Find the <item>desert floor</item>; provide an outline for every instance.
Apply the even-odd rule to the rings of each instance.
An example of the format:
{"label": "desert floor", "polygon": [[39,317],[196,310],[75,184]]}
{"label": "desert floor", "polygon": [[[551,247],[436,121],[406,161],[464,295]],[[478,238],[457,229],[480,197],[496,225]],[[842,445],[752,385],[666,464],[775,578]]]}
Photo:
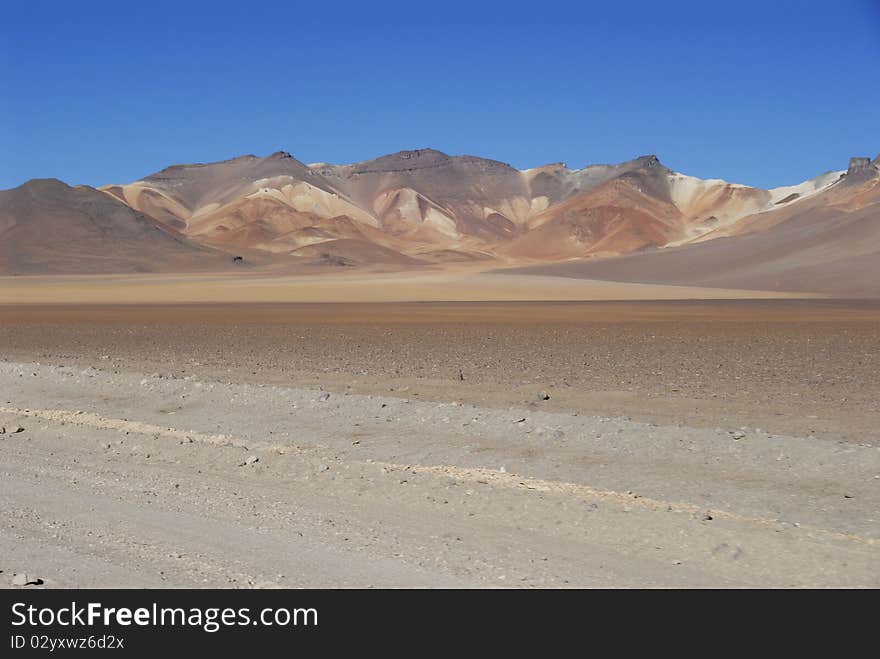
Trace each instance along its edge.
{"label": "desert floor", "polygon": [[517,301],[723,299],[797,297],[814,297],[807,294],[781,294],[773,292],[611,282],[536,275],[500,274],[459,267],[455,269],[406,272],[364,272],[359,270],[350,274],[329,271],[316,274],[279,275],[257,271],[244,276],[238,273],[214,274],[96,275],[0,277],[0,304],[75,303],[138,303],[340,302]]}
{"label": "desert floor", "polygon": [[[880,302],[818,299],[754,299],[762,294],[722,292],[712,301],[713,291],[572,281],[575,301],[532,302],[552,284],[524,277],[520,289],[493,296],[493,277],[440,281],[333,288],[319,282],[262,280],[252,288],[238,281],[204,280],[147,278],[15,278],[0,281],[0,480],[0,586],[9,586],[13,573],[35,574],[48,586],[274,586],[880,586]],[[184,304],[202,291],[211,304]]]}

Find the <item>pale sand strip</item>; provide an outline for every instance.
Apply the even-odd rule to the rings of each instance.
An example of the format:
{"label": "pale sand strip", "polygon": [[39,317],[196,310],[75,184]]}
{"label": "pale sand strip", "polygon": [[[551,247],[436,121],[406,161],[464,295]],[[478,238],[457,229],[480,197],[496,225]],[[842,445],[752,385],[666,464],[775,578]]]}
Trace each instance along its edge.
{"label": "pale sand strip", "polygon": [[0,304],[143,304],[166,303],[275,302],[396,302],[437,301],[556,301],[809,298],[815,295],[645,284],[636,284],[527,275],[501,275],[485,273],[423,273],[345,274],[329,273],[325,275],[284,276],[200,275],[132,275],[0,277]]}
{"label": "pale sand strip", "polygon": [[[587,485],[532,478],[489,468],[470,468],[448,465],[408,465],[379,461],[364,462],[353,459],[353,463],[397,470],[466,482],[477,483],[518,490],[532,491],[566,497],[579,497],[621,506],[637,507],[646,510],[699,514],[705,508],[693,504],[663,500],[609,490],[593,488]],[[99,429],[109,429],[174,440],[178,443],[191,441],[204,444],[241,447],[246,449],[289,454],[324,448],[318,445],[313,449],[302,449],[291,445],[256,441],[249,441],[227,435],[211,435],[124,419],[117,419],[80,411],[24,409],[0,406],[0,413],[40,419]],[[805,525],[798,525],[801,531],[811,535],[837,541],[846,541],[871,546],[880,545],[880,539],[842,533]],[[785,522],[765,517],[744,515],[712,508],[713,517],[745,524],[780,529],[785,527]]]}

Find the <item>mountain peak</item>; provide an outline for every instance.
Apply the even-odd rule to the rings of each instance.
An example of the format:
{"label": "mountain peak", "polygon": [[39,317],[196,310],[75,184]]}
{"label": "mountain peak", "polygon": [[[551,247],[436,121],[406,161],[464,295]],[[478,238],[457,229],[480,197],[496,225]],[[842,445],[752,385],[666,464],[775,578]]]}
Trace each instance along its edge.
{"label": "mountain peak", "polygon": [[880,163],[878,163],[880,156],[872,162],[869,157],[854,157],[850,158],[847,171],[844,176],[844,180],[854,183],[870,180],[880,174]]}
{"label": "mountain peak", "polygon": [[446,154],[440,151],[432,149],[416,149],[414,150],[406,150],[397,152],[355,165],[354,173],[385,172],[404,171],[434,167],[448,162],[451,158]]}
{"label": "mountain peak", "polygon": [[554,162],[523,170],[525,172],[530,172],[533,174],[546,173],[550,174],[565,171],[569,171],[567,164],[564,162]]}
{"label": "mountain peak", "polygon": [[662,164],[657,156],[652,154],[647,155],[642,155],[635,159],[634,163],[642,167],[650,168],[657,167],[662,167]]}
{"label": "mountain peak", "polygon": [[35,178],[27,181],[16,189],[34,192],[42,192],[50,190],[68,190],[72,187],[57,178],[49,177],[51,178]]}
{"label": "mountain peak", "polygon": [[39,178],[34,178],[27,181],[22,186],[37,185],[61,185],[66,187],[70,187],[63,181],[57,178],[53,177],[43,177]]}
{"label": "mountain peak", "polygon": [[850,174],[865,170],[871,167],[872,163],[870,157],[850,157],[847,173]]}
{"label": "mountain peak", "polygon": [[446,158],[448,155],[438,150],[430,148],[421,148],[423,149],[405,150],[390,155],[403,159],[427,157],[439,157]]}

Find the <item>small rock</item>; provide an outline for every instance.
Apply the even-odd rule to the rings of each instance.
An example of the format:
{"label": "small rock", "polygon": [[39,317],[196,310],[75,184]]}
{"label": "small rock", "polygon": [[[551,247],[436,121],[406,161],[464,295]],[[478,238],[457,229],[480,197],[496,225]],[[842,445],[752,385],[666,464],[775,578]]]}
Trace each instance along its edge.
{"label": "small rock", "polygon": [[325,402],[329,400],[330,396],[331,395],[327,392],[323,392],[325,393],[320,394],[317,399],[320,402]]}
{"label": "small rock", "polygon": [[703,514],[702,519],[704,521],[709,521],[713,520],[713,516],[709,513],[708,512]]}
{"label": "small rock", "polygon": [[735,431],[731,433],[732,437],[734,440],[738,440],[743,438],[747,435],[744,432],[740,431]]}
{"label": "small rock", "polygon": [[12,584],[14,586],[40,585],[44,582],[42,579],[35,577],[26,573],[22,573],[13,575]]}
{"label": "small rock", "polygon": [[255,455],[250,455],[239,466],[247,466],[252,465],[258,462],[259,458]]}
{"label": "small rock", "polygon": [[550,397],[549,393],[545,391],[541,391],[538,395],[538,400],[543,401],[549,400],[551,398]]}

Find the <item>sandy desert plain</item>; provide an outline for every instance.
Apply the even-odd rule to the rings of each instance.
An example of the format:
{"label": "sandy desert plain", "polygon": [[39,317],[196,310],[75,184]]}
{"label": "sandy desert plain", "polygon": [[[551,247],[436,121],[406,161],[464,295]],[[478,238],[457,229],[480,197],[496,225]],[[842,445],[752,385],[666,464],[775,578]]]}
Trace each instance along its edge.
{"label": "sandy desert plain", "polygon": [[811,294],[641,284],[443,268],[409,273],[71,275],[0,277],[0,502],[0,586],[23,574],[37,587],[877,587],[880,576],[880,299],[841,299]]}

